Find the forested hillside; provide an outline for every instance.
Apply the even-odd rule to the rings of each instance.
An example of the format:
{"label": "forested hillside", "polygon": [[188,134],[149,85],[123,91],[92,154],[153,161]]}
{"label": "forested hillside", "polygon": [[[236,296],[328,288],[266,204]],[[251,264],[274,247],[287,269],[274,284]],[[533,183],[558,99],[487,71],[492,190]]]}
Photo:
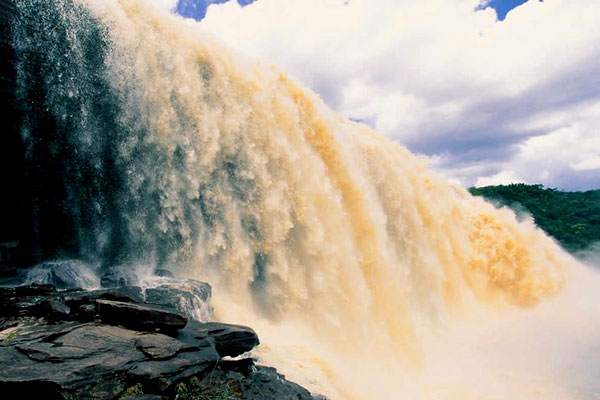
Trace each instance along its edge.
{"label": "forested hillside", "polygon": [[506,205],[518,211],[526,211],[532,215],[537,225],[557,240],[568,251],[575,252],[586,248],[596,242],[600,242],[600,190],[594,190],[583,192],[565,192],[550,188],[546,188],[542,185],[510,184],[512,185],[490,186],[469,189],[471,194],[482,196],[498,205]]}

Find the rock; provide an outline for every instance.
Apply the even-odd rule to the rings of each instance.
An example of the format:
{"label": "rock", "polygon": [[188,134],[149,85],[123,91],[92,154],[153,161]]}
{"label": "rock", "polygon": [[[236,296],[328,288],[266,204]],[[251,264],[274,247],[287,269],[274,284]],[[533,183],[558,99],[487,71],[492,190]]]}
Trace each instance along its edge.
{"label": "rock", "polygon": [[170,381],[176,381],[196,375],[216,366],[221,359],[211,344],[207,342],[205,347],[199,347],[194,351],[187,351],[178,353],[177,357],[173,357],[165,360],[149,360],[139,363],[129,371],[131,378],[136,381],[143,381],[148,383],[152,391],[156,391],[160,390],[161,380],[167,379]]}
{"label": "rock", "polygon": [[6,316],[33,317],[44,318],[51,322],[71,320],[71,309],[65,303],[63,299],[53,286],[35,286],[27,286],[10,289],[0,290],[0,315]]}
{"label": "rock", "polygon": [[49,284],[37,284],[33,284],[28,286],[22,286],[10,288],[5,288],[0,291],[0,296],[5,295],[12,295],[17,297],[36,296],[45,296],[50,295],[56,293],[56,289],[53,285]]}
{"label": "rock", "polygon": [[96,311],[101,321],[108,324],[115,325],[120,325],[132,329],[147,331],[159,331],[172,332],[184,328],[187,322],[187,317],[169,310],[129,303],[105,300],[96,300]]}
{"label": "rock", "polygon": [[38,339],[22,341],[13,346],[0,347],[0,363],[12,367],[0,370],[0,390],[15,385],[18,391],[28,389],[27,382],[47,382],[52,393],[58,393],[76,398],[115,398],[124,388],[128,369],[136,363],[144,360],[145,356],[135,348],[134,343],[139,333],[116,327],[89,324],[81,324],[74,326],[66,326],[50,334],[44,327],[38,327]]}
{"label": "rock", "polygon": [[109,288],[113,288],[127,286],[139,286],[140,282],[140,278],[136,270],[130,267],[126,266],[114,266],[109,268],[101,275],[100,282],[102,287]]}
{"label": "rock", "polygon": [[23,284],[27,286],[34,284],[48,284],[60,289],[92,289],[100,287],[100,282],[93,269],[81,260],[62,260],[60,261],[51,261],[42,263],[30,268],[26,271]]}
{"label": "rock", "polygon": [[212,319],[212,308],[209,303],[211,296],[211,286],[207,283],[194,280],[190,280],[169,278],[161,278],[151,282],[154,286],[146,288],[145,293],[145,303],[155,305],[171,308],[185,314],[188,318],[204,322]]}
{"label": "rock", "polygon": [[11,333],[8,338],[8,343],[5,338],[3,345],[11,345],[15,346],[20,344],[31,343],[39,341],[49,337],[54,337],[67,333],[83,324],[76,322],[69,322],[53,325],[48,325],[37,319],[29,319],[27,320],[20,320],[18,326],[12,329]]}
{"label": "rock", "polygon": [[[18,340],[9,345],[0,346],[0,364],[12,366],[0,370],[0,391],[9,387],[28,392],[43,395],[40,389],[49,390],[50,394],[68,394],[69,398],[88,398],[105,399],[116,398],[125,390],[127,382],[144,382],[144,388],[158,387],[161,381],[182,379],[200,373],[215,365],[220,359],[211,343],[207,341],[196,347],[183,351],[185,346],[173,338],[160,334],[148,334],[117,327],[98,324],[66,324],[61,327],[37,326],[29,327],[20,334]],[[38,387],[36,383],[47,382],[46,386]],[[25,383],[32,383],[35,387],[30,389]],[[33,398],[47,398],[45,395]]]}
{"label": "rock", "polygon": [[32,313],[36,316],[40,317],[45,318],[49,321],[65,321],[70,319],[71,309],[61,301],[58,299],[48,299],[42,301],[34,306],[35,310],[32,310]]}
{"label": "rock", "polygon": [[228,356],[235,357],[251,350],[259,344],[259,339],[254,330],[248,327],[243,326],[215,323],[206,324],[208,331],[208,335],[214,339],[217,352],[223,357]]}
{"label": "rock", "polygon": [[270,367],[258,366],[240,381],[240,386],[242,389],[244,399],[259,400],[269,400],[273,399],[284,400],[315,400],[308,390],[292,382],[286,380],[284,375],[278,373],[275,369]]}
{"label": "rock", "polygon": [[218,369],[211,371],[210,380],[197,381],[191,380],[185,386],[187,398],[239,398],[249,400],[311,400],[327,400],[322,397],[314,397],[305,389],[298,385],[287,380],[273,368],[255,365],[252,358],[232,361],[223,361]]}
{"label": "rock", "polygon": [[108,300],[128,302],[139,303],[144,303],[144,296],[142,288],[138,286],[124,286],[118,288],[110,289],[96,292],[98,293],[98,298]]}
{"label": "rock", "polygon": [[43,300],[56,295],[56,289],[50,285],[33,285],[7,288],[0,288],[0,316],[7,317],[14,317],[21,316],[36,315],[37,311],[37,307]]}
{"label": "rock", "polygon": [[177,354],[183,347],[183,343],[170,337],[164,335],[148,334],[149,335],[144,335],[137,339],[135,345],[140,350],[149,358],[154,360],[158,360],[171,358]]}
{"label": "rock", "polygon": [[[229,393],[237,398],[261,400],[272,399],[312,399],[306,390],[286,380],[273,369],[255,366],[253,359],[226,361],[221,357],[239,355],[252,349],[259,342],[255,332],[250,328],[230,324],[187,322],[184,316],[170,309],[153,305],[136,303],[132,297],[139,297],[142,289],[130,287],[89,291],[57,291],[51,287],[28,287],[0,289],[0,304],[9,303],[16,307],[16,315],[2,315],[0,306],[0,365],[11,367],[0,369],[0,391],[19,393],[20,398],[67,399],[113,399],[130,397],[175,399],[184,386],[188,392],[184,398],[211,398],[206,396]],[[106,300],[107,297],[118,298],[125,301]]]}
{"label": "rock", "polygon": [[235,357],[251,350],[259,344],[259,340],[257,335],[253,329],[244,326],[218,323],[205,323],[203,324],[192,324],[190,328],[195,336],[199,338],[205,335],[209,337],[214,341],[216,349],[221,357],[230,356]]}
{"label": "rock", "polygon": [[1,318],[0,319],[0,332],[10,328],[12,328],[18,325],[18,321],[14,319],[7,317],[3,317]]}
{"label": "rock", "polygon": [[144,299],[143,293],[140,287],[125,286],[124,287],[109,289],[103,289],[91,291],[83,291],[71,292],[64,295],[66,304],[72,307],[76,307],[82,304],[90,304],[99,299],[135,303],[143,303]]}
{"label": "rock", "polygon": [[33,285],[13,288],[0,288],[0,316],[26,317],[24,316],[42,317],[54,322],[61,321],[75,321],[88,322],[93,321],[96,314],[96,300],[108,300],[135,303],[143,303],[142,289],[138,287],[127,287],[112,289],[106,289],[90,291],[65,291],[59,292],[51,285]]}
{"label": "rock", "polygon": [[[187,318],[202,321],[212,320],[212,309],[210,305],[211,289],[210,285],[201,281],[167,278],[159,278],[151,283],[155,285],[144,290],[137,286],[125,286],[107,289],[85,290],[65,289],[58,292],[53,285],[45,284],[34,284],[27,286],[0,288],[0,315],[31,315],[43,317],[47,316],[40,310],[48,310],[47,305],[41,306],[41,302],[49,298],[56,299],[71,309],[73,313],[67,320],[92,321],[89,307],[81,307],[91,304],[95,304],[95,300],[106,300],[130,303],[146,303],[150,308],[169,309],[178,314],[184,314]],[[58,316],[57,312],[52,314]]]}
{"label": "rock", "polygon": [[146,301],[155,304],[167,303],[181,295],[191,295],[195,296],[200,300],[205,302],[210,300],[212,292],[211,286],[207,283],[195,280],[185,279],[166,278],[156,281],[156,286],[148,287],[146,290]]}
{"label": "rock", "polygon": [[138,287],[122,287],[124,288],[107,289],[103,289],[92,291],[86,291],[70,292],[64,295],[63,299],[66,306],[70,307],[72,311],[68,320],[73,320],[83,322],[93,322],[96,318],[96,300],[108,300],[135,303],[143,303],[142,289]]}
{"label": "rock", "polygon": [[96,317],[96,306],[93,304],[83,304],[76,308],[74,313],[76,321],[85,322],[90,322],[95,321]]}

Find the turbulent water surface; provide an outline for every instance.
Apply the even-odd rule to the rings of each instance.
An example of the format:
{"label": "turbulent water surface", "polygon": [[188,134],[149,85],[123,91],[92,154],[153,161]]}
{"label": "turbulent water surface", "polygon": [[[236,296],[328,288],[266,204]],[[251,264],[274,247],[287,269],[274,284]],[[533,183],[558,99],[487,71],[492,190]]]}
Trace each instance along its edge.
{"label": "turbulent water surface", "polygon": [[[600,284],[596,275],[574,261],[531,223],[518,223],[509,210],[500,210],[437,178],[419,158],[365,126],[342,119],[324,106],[320,99],[280,71],[231,52],[194,23],[165,13],[146,0],[17,0],[21,19],[13,35],[19,58],[20,101],[27,104],[44,89],[43,109],[27,115],[22,132],[28,151],[28,173],[41,182],[36,198],[60,198],[60,214],[70,238],[63,251],[97,264],[141,269],[167,268],[181,275],[205,279],[214,285],[215,307],[220,320],[253,325],[263,342],[256,355],[315,392],[337,399],[600,399],[600,328]],[[57,183],[43,185],[48,162],[61,172]],[[50,207],[40,200],[36,208],[42,240],[45,216]],[[38,138],[36,131],[51,122],[53,134]]]}

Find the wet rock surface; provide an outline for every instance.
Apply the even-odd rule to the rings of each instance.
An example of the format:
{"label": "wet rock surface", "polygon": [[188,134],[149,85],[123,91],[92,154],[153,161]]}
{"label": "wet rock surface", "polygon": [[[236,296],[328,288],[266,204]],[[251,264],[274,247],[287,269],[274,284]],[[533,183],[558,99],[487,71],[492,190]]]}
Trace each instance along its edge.
{"label": "wet rock surface", "polygon": [[[170,307],[146,304],[142,288],[128,287],[88,291],[80,290],[59,290],[49,285],[33,285],[21,287],[0,288],[0,365],[10,367],[0,369],[0,392],[18,393],[20,398],[69,399],[117,399],[121,398],[176,399],[316,399],[305,389],[288,381],[273,369],[256,365],[254,359],[228,360],[222,357],[240,355],[250,351],[259,344],[258,336],[250,327],[213,322],[203,323],[187,319],[172,303]],[[203,286],[207,286],[191,281],[190,285],[202,290]],[[162,291],[161,296],[176,296]]]}
{"label": "wet rock surface", "polygon": [[110,268],[109,268],[101,275],[100,280],[102,287],[111,288],[121,287],[128,286],[137,286],[140,282],[140,278],[137,273],[134,269],[115,266]]}
{"label": "wet rock surface", "polygon": [[50,261],[41,263],[26,270],[23,280],[26,285],[39,284],[49,284],[59,289],[77,289],[81,288],[88,289],[99,288],[100,282],[92,268],[82,261],[78,260],[60,260],[58,261]]}
{"label": "wet rock surface", "polygon": [[210,321],[213,317],[213,312],[209,302],[211,298],[212,292],[211,286],[207,283],[188,279],[178,279],[164,275],[153,282],[153,286],[145,289],[145,303],[147,304],[173,308],[182,313],[188,318],[203,321]]}
{"label": "wet rock surface", "polygon": [[244,326],[215,323],[206,323],[198,327],[197,330],[205,333],[214,340],[216,349],[220,356],[224,357],[227,356],[235,357],[251,350],[259,344],[259,339],[255,332],[250,328]]}
{"label": "wet rock surface", "polygon": [[146,331],[159,331],[172,332],[184,328],[187,323],[186,317],[174,311],[160,308],[118,301],[102,300],[96,300],[96,311],[99,318],[102,322],[114,325],[118,325],[137,330]]}

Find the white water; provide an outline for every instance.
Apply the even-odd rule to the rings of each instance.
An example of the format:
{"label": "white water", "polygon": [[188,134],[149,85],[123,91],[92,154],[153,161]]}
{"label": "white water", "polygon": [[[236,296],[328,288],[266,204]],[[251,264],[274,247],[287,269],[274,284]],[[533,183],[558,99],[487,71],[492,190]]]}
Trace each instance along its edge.
{"label": "white water", "polygon": [[[600,399],[600,361],[600,282],[597,275],[578,264],[532,224],[518,222],[510,211],[500,210],[437,178],[418,157],[369,129],[336,116],[319,99],[277,69],[257,63],[227,49],[192,22],[173,17],[141,0],[77,0],[107,25],[110,50],[105,60],[106,78],[125,109],[123,124],[147,123],[149,135],[121,143],[119,157],[132,157],[134,140],[143,140],[165,155],[162,165],[131,172],[130,190],[134,194],[150,181],[160,189],[160,214],[154,228],[165,234],[176,228],[180,244],[175,259],[181,262],[177,272],[209,281],[213,285],[216,314],[223,321],[248,324],[256,329],[263,343],[256,352],[263,363],[276,366],[291,379],[333,399]],[[186,216],[191,204],[202,203],[202,215],[191,228]],[[133,219],[129,228],[133,235],[146,229]]]}

